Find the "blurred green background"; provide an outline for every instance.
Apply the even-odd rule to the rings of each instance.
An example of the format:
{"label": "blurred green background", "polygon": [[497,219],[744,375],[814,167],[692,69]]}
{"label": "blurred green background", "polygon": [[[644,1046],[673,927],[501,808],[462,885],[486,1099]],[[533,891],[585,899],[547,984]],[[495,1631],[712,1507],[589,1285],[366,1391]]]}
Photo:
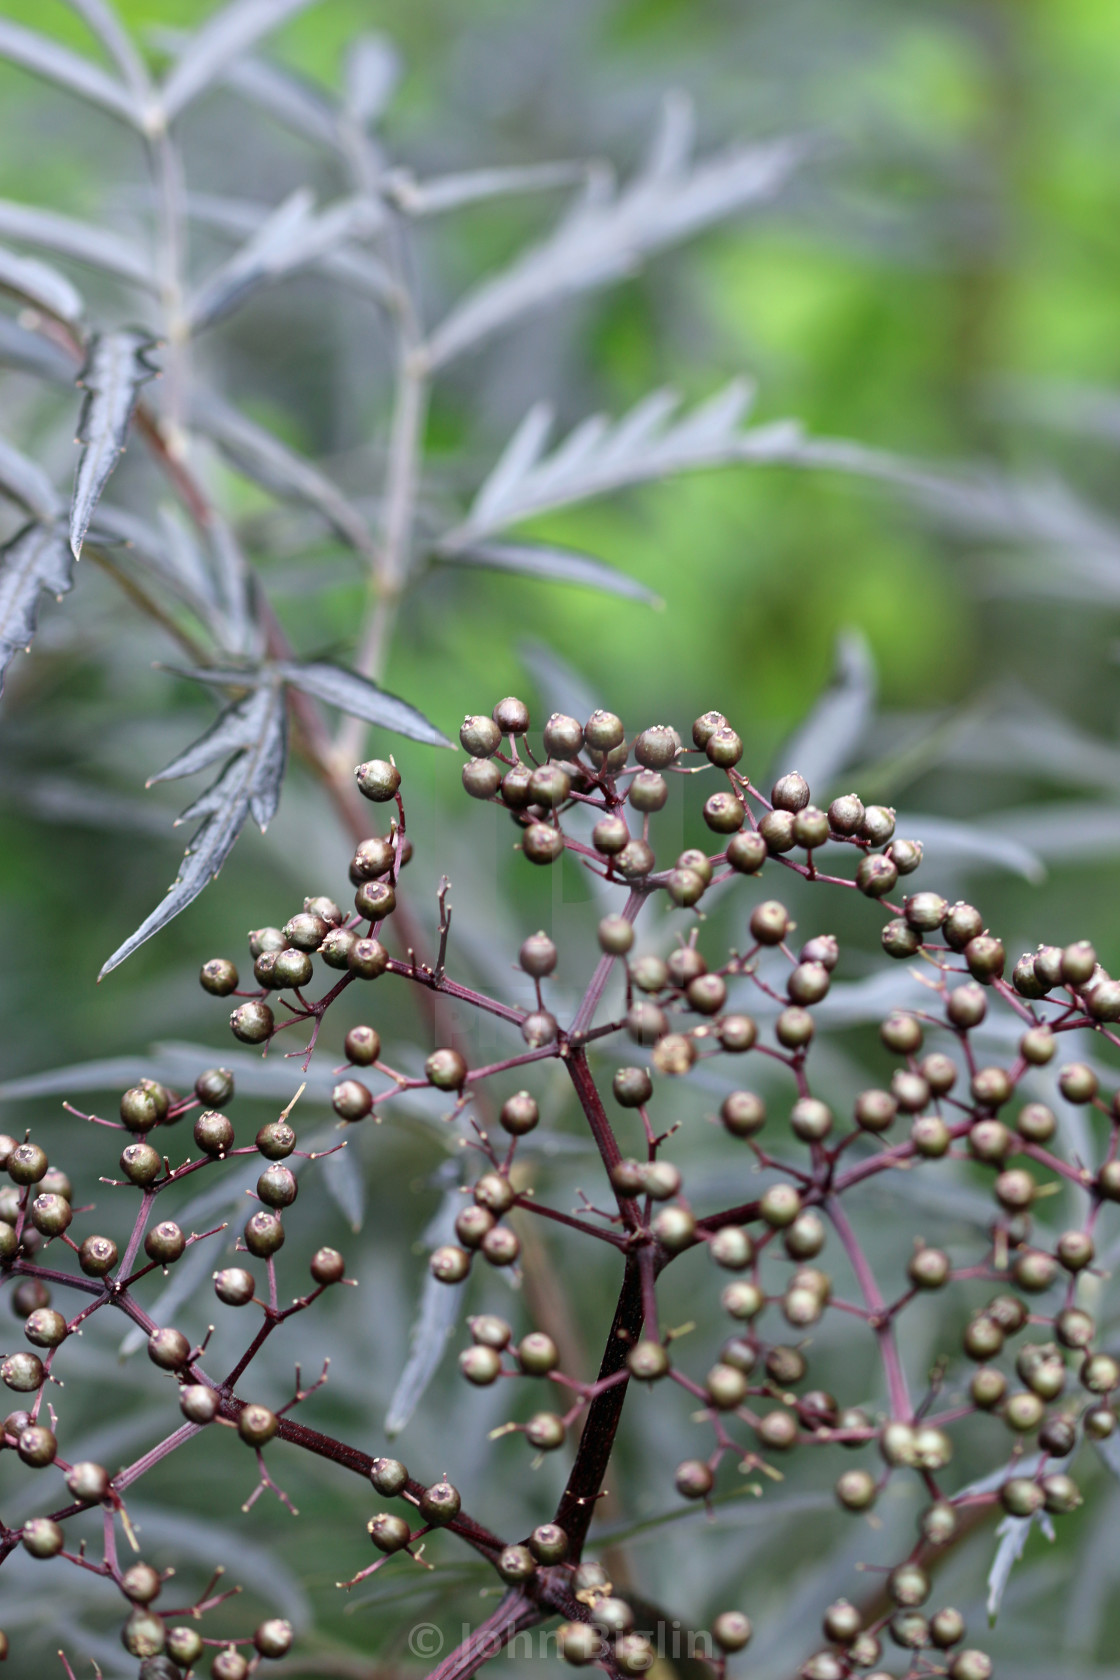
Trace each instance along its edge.
{"label": "blurred green background", "polygon": [[[1000,527],[846,473],[761,467],[703,473],[540,520],[531,532],[597,555],[656,590],[664,609],[493,574],[430,572],[406,605],[386,681],[447,731],[512,691],[549,710],[558,690],[526,643],[543,643],[633,729],[720,707],[745,737],[746,766],[761,784],[832,675],[838,635],[859,631],[878,672],[879,709],[837,780],[904,809],[978,821],[1033,848],[1046,873],[971,864],[950,849],[927,883],[974,895],[1011,951],[1090,935],[1105,963],[1120,961],[1117,615],[1120,542],[1113,534],[1120,348],[1115,306],[1120,243],[1120,11],[1103,0],[970,0],[957,5],[841,0],[533,4],[326,0],[277,34],[267,51],[311,79],[335,86],[346,41],[375,26],[399,48],[403,75],[379,131],[388,154],[417,173],[592,155],[634,169],[668,89],[692,93],[702,151],[733,140],[808,133],[814,152],[779,199],[660,257],[624,283],[523,322],[456,366],[433,399],[427,471],[439,504],[461,506],[534,400],[553,403],[560,435],[591,411],[619,412],[665,383],[697,402],[740,373],[758,380],[757,418],[796,416],[811,433],[1064,494],[1044,506],[1096,510],[1046,527],[1021,504]],[[285,920],[306,892],[344,890],[347,840],[298,766],[269,837],[247,832],[215,887],[98,988],[97,967],[158,899],[177,867],[176,792],[141,785],[210,721],[206,696],[151,665],[177,656],[87,563],[68,602],[45,607],[37,652],[12,666],[0,716],[1,1078],[117,1055],[140,1062],[152,1041],[206,1044],[228,1059],[222,1012],[194,983],[199,961],[222,950],[243,961],[244,929]],[[227,398],[328,467],[356,498],[377,496],[391,399],[391,357],[376,313],[310,277],[265,292],[201,351]],[[475,975],[500,970],[538,920],[569,939],[561,978],[574,987],[595,907],[577,873],[543,881],[513,867],[509,826],[461,797],[455,756],[401,746],[425,902],[446,870]],[[358,1143],[370,1178],[363,1289],[376,1323],[349,1301],[336,1310],[352,1354],[320,1402],[321,1418],[369,1444],[403,1360],[424,1258],[412,1247],[440,1197],[430,1180],[443,1151],[405,1124]],[[142,212],[143,158],[126,132],[24,73],[0,64],[0,195],[126,226]],[[350,657],[361,585],[355,560],[228,470],[216,477],[300,653]],[[274,203],[305,179],[327,200],[341,182],[310,148],[220,90],[188,114],[181,131],[191,187]],[[1102,1563],[1063,1623],[1074,1559],[1060,1550],[1038,1558],[1012,1625],[996,1631],[1018,1680],[1062,1671],[1096,1680],[1120,1673]],[[418,228],[413,258],[430,322],[470,283],[549,227],[563,198],[498,200]],[[483,1466],[485,1427],[502,1418],[490,1396],[463,1397],[446,1370],[412,1439],[435,1472],[447,1433],[468,1431],[478,1457],[463,1490],[510,1512],[546,1514],[556,1464],[520,1486],[524,1454],[497,1487]],[[644,1591],[681,1589],[675,1613],[698,1618],[734,1597],[753,1556],[735,1525],[688,1544],[696,1563],[634,1566]],[[0,430],[67,480],[77,398],[0,374]],[[306,1584],[325,1627],[332,1579],[358,1565],[335,1520],[341,1498],[360,1535],[364,1501],[311,1467],[292,1470],[319,1549]],[[360,1615],[318,1646],[316,1673],[367,1674],[397,1618]],[[5,1105],[6,1130],[30,1123],[75,1167],[110,1155],[60,1123],[56,1096]],[[682,1456],[664,1420],[625,1449],[639,1486],[618,1520],[672,1505],[667,1473],[646,1490],[642,1454]],[[90,51],[89,36],[61,0],[0,0],[0,14]],[[192,27],[210,9],[189,0],[120,0],[133,29]],[[193,1493],[219,1525],[241,1460],[226,1453]],[[300,1208],[299,1246],[347,1236],[334,1206]],[[99,1351],[105,1418],[121,1406],[113,1337]],[[1117,1505],[1107,1490],[1081,1532],[1101,1551]],[[977,1594],[988,1554],[970,1551],[957,1567],[963,1593]],[[151,485],[134,449],[120,475],[122,499]],[[424,1049],[407,1007],[386,1004],[385,1024]],[[307,1575],[296,1523],[278,1545],[292,1575]],[[111,323],[130,318],[121,297],[88,284]],[[554,1125],[577,1147],[579,1125],[554,1093]],[[259,1505],[251,1532],[270,1543],[280,1519]],[[856,943],[874,950],[876,928],[846,911]],[[203,263],[228,247],[199,231],[193,253]],[[244,1100],[245,1136],[272,1109]],[[773,1544],[767,1564],[779,1581],[792,1553]],[[833,1520],[822,1516],[814,1550],[827,1559]],[[784,1672],[781,1648],[759,1659],[758,1674]],[[471,1579],[452,1619],[478,1611]],[[511,1311],[503,1284],[491,1282],[489,1305]],[[255,1591],[271,1603],[263,1562]]]}

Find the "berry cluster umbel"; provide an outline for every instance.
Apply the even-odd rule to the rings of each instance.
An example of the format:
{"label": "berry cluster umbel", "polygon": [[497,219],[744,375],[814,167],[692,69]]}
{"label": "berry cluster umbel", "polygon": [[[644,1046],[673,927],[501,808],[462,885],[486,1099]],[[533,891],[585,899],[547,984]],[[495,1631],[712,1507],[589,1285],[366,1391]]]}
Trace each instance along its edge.
{"label": "berry cluster umbel", "polygon": [[[696,719],[689,749],[668,726],[645,728],[631,743],[614,714],[549,718],[539,756],[529,748],[527,708],[513,697],[462,725],[467,793],[508,807],[534,865],[572,857],[625,895],[598,927],[599,956],[570,1021],[548,1005],[558,949],[543,931],[522,943],[519,960],[535,996],[521,1009],[450,978],[446,967],[452,912],[442,883],[437,956],[392,955],[391,920],[410,851],[398,769],[378,759],[357,767],[358,789],[396,812],[386,834],[361,841],[350,863],[354,909],[311,895],[287,922],[251,934],[252,989],[227,957],[202,965],[205,991],[238,999],[229,1023],[236,1039],[268,1048],[282,1031],[306,1029],[305,1066],[331,1007],[348,988],[388,978],[502,1019],[521,1045],[489,1065],[472,1067],[460,1043],[438,1043],[418,1076],[394,1068],[372,1023],[350,1028],[332,1106],[343,1124],[361,1123],[406,1089],[436,1089],[467,1122],[477,1170],[450,1242],[430,1257],[436,1279],[461,1283],[476,1262],[515,1267],[521,1258],[515,1211],[617,1251],[619,1298],[595,1381],[566,1370],[550,1335],[488,1314],[473,1316],[458,1365],[467,1383],[546,1382],[554,1401],[494,1433],[522,1437],[535,1454],[574,1449],[555,1519],[510,1542],[463,1510],[457,1487],[308,1428],[290,1414],[327,1376],[275,1407],[240,1391],[256,1355],[278,1328],[346,1279],[342,1255],[323,1247],[310,1259],[310,1288],[281,1310],[277,1276],[286,1210],[299,1194],[292,1107],[239,1143],[230,1073],[209,1068],[185,1097],[147,1079],[122,1095],[118,1125],[127,1133],[114,1193],[137,1202],[128,1239],[72,1231],[72,1184],[30,1137],[0,1139],[0,1261],[30,1348],[7,1354],[0,1375],[22,1404],[3,1423],[3,1446],[44,1479],[51,1512],[0,1533],[0,1562],[16,1547],[104,1575],[129,1605],[122,1636],[146,1680],[178,1680],[208,1655],[214,1680],[240,1680],[292,1643],[287,1623],[270,1619],[239,1640],[207,1639],[200,1617],[227,1595],[210,1593],[177,1612],[156,1607],[164,1582],[147,1563],[118,1561],[128,1488],[199,1428],[233,1428],[256,1459],[258,1485],[287,1501],[266,1464],[287,1442],[367,1478],[380,1504],[365,1525],[376,1556],[347,1587],[444,1529],[482,1555],[508,1588],[499,1607],[434,1674],[467,1677],[518,1631],[558,1614],[562,1655],[617,1675],[641,1675],[655,1656],[631,1606],[584,1550],[630,1382],[678,1384],[696,1403],[707,1441],[677,1464],[674,1484],[683,1500],[708,1501],[728,1465],[773,1475],[775,1458],[839,1445],[860,1458],[834,1481],[840,1507],[867,1513],[893,1476],[917,1476],[926,1496],[912,1548],[885,1571],[881,1596],[821,1606],[823,1646],[800,1667],[804,1680],[886,1679],[882,1651],[893,1646],[911,1675],[983,1680],[993,1672],[954,1607],[934,1603],[937,1562],[988,1513],[1067,1515],[1082,1498],[1068,1467],[1082,1442],[1114,1433],[1120,1371],[1078,1295],[1103,1209],[1120,1199],[1120,1097],[1104,1095],[1088,1062],[1062,1065],[1052,1099],[1102,1115],[1097,1163],[1064,1160],[1054,1105],[1018,1099],[1023,1078],[1050,1063],[1065,1032],[1116,1037],[1120,990],[1085,941],[1024,956],[1006,981],[1004,948],[975,907],[924,890],[890,898],[923,861],[920,842],[895,837],[893,812],[847,795],[820,810],[798,773],[782,776],[767,799],[740,770],[742,742],[719,713]],[[861,1090],[845,1117],[814,1086],[810,1061],[818,1018],[842,956],[836,938],[817,933],[794,949],[787,907],[757,890],[741,916],[747,938],[724,962],[703,951],[699,908],[710,889],[739,876],[749,884],[784,870],[884,906],[883,951],[922,963],[927,1007],[888,1013],[879,1036],[896,1064],[886,1086]],[[174,1386],[182,1419],[159,1446],[120,1471],[64,1460],[47,1389],[84,1320],[103,1309],[122,1312],[146,1332],[150,1361]],[[206,1346],[148,1315],[141,1286],[206,1237],[158,1217],[160,1193],[191,1175],[256,1152],[263,1164],[238,1244],[248,1261],[213,1274],[217,1301],[252,1316],[244,1353],[223,1377],[206,1368]],[[860,1189],[883,1174],[965,1157],[988,1177],[991,1222],[966,1266],[919,1242],[886,1279],[872,1268],[848,1212]],[[729,1159],[767,1168],[769,1182],[751,1201],[698,1209],[655,1121],[660,1092],[706,1060],[726,1057],[748,1071],[718,1108]],[[541,1123],[533,1077],[561,1062],[601,1158],[603,1207],[553,1208],[513,1179],[519,1142]],[[666,1266],[702,1248],[715,1268],[729,1333],[714,1366],[691,1372],[659,1315],[658,1281]],[[920,1293],[988,1285],[989,1298],[919,1392],[901,1354],[899,1324]],[[815,1385],[806,1333],[835,1313],[881,1362],[887,1411],[878,1413]],[[724,778],[702,807],[713,841],[659,868],[650,829],[675,777],[701,766]],[[988,1489],[953,1486],[954,1445],[982,1414],[1004,1425],[1006,1474]],[[1088,1213],[1049,1246],[1036,1238],[1032,1204],[1064,1181],[1087,1192]],[[1017,1048],[1003,1066],[982,1060],[977,1031],[994,1007],[1019,1020]],[[688,919],[668,957],[639,949],[637,928],[658,904]],[[752,1634],[738,1607],[715,1617],[710,1647],[717,1677]],[[66,1548],[66,1521],[94,1505],[104,1513],[102,1557]],[[748,1077],[760,1057],[786,1081],[787,1097],[773,1114]],[[589,1058],[610,1038],[630,1044],[630,1061],[605,1082]],[[855,1297],[842,1299],[827,1268],[830,1243],[855,1279]],[[513,1072],[525,1086],[489,1108],[486,1081]],[[589,844],[564,828],[582,805],[593,816]],[[51,1305],[66,1290],[83,1299],[72,1318]],[[316,960],[338,978],[312,999]],[[821,856],[852,859],[851,873],[822,872]],[[624,1124],[643,1146],[627,1155],[617,1135]],[[58,1506],[53,1475],[62,1475],[69,1500]],[[188,1114],[192,1145],[177,1159]]]}

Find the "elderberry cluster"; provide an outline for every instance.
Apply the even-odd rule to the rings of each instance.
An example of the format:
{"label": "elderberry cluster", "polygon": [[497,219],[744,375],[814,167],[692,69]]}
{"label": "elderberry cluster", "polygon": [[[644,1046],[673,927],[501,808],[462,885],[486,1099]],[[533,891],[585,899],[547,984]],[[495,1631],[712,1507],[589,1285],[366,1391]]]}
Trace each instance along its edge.
{"label": "elderberry cluster", "polygon": [[[802,1680],[936,1676],[984,1680],[994,1671],[954,1606],[937,1602],[938,1563],[990,1515],[1047,1522],[1080,1506],[1075,1456],[1116,1431],[1120,1367],[1078,1291],[1094,1264],[1100,1223],[1120,1197],[1120,1092],[1105,1092],[1093,1047],[1075,1062],[1057,1056],[1066,1033],[1119,1044],[1120,988],[1085,941],[1023,955],[1005,980],[1005,949],[974,906],[924,890],[890,898],[923,861],[920,842],[894,836],[894,812],[847,795],[820,809],[795,771],[764,795],[741,769],[742,741],[719,713],[696,719],[689,749],[671,727],[647,727],[630,742],[614,714],[549,718],[539,755],[530,748],[528,708],[512,697],[462,725],[467,793],[507,807],[531,863],[573,862],[622,895],[598,926],[599,953],[574,1009],[551,995],[560,952],[544,931],[527,936],[518,958],[533,995],[526,1007],[478,990],[448,973],[451,915],[446,880],[439,888],[439,951],[425,955],[392,935],[411,847],[397,766],[377,759],[357,767],[358,789],[394,812],[385,834],[358,838],[350,865],[353,911],[316,891],[281,925],[250,934],[251,988],[225,956],[201,966],[203,989],[236,1002],[229,1025],[236,1040],[270,1049],[281,1033],[305,1033],[294,1053],[308,1065],[333,1005],[352,988],[410,987],[427,1006],[435,1044],[419,1073],[396,1067],[373,1021],[348,1028],[331,1104],[343,1128],[365,1122],[410,1090],[440,1093],[472,1167],[454,1237],[430,1254],[434,1279],[463,1286],[477,1258],[499,1269],[524,1265],[527,1222],[545,1219],[568,1242],[598,1243],[616,1265],[617,1305],[595,1379],[568,1369],[552,1334],[487,1312],[470,1316],[458,1368],[472,1386],[529,1382],[549,1398],[491,1434],[523,1439],[534,1455],[568,1452],[571,1466],[555,1516],[522,1538],[493,1534],[451,1481],[313,1430],[290,1415],[326,1378],[275,1407],[241,1388],[264,1342],[346,1276],[341,1253],[320,1247],[310,1259],[311,1288],[281,1309],[277,1266],[303,1169],[291,1108],[239,1142],[231,1073],[211,1067],[185,1096],[147,1079],[122,1094],[118,1121],[71,1113],[127,1132],[112,1193],[137,1199],[128,1235],[70,1234],[78,1208],[70,1180],[32,1139],[0,1138],[0,1263],[30,1347],[4,1356],[0,1376],[24,1404],[4,1420],[3,1443],[26,1468],[61,1472],[70,1502],[0,1533],[0,1562],[15,1548],[103,1574],[129,1605],[121,1636],[145,1680],[200,1674],[238,1680],[291,1646],[291,1628],[275,1619],[238,1638],[206,1637],[197,1624],[228,1595],[210,1593],[176,1612],[155,1607],[165,1581],[146,1562],[120,1563],[130,1485],[197,1430],[224,1424],[255,1454],[258,1486],[287,1502],[268,1465],[289,1446],[315,1453],[362,1477],[381,1503],[365,1523],[376,1557],[340,1586],[352,1587],[400,1555],[422,1563],[429,1537],[446,1532],[483,1557],[508,1591],[479,1634],[435,1672],[466,1677],[520,1628],[560,1617],[559,1648],[569,1662],[632,1677],[652,1666],[655,1643],[626,1596],[585,1552],[630,1383],[680,1391],[701,1434],[667,1480],[685,1502],[718,1499],[729,1466],[774,1483],[791,1455],[838,1451],[857,1460],[830,1478],[841,1510],[867,1514],[894,1478],[916,1477],[924,1503],[910,1550],[880,1567],[881,1591],[820,1606],[823,1645],[800,1664]],[[839,940],[822,931],[796,943],[790,909],[766,890],[783,871],[883,906],[883,951],[916,966],[922,990],[878,1023],[890,1077],[841,1106],[818,1081],[812,1050],[844,968]],[[181,1420],[158,1448],[121,1470],[63,1460],[48,1393],[85,1319],[108,1308],[143,1328],[151,1363],[173,1384]],[[194,1174],[255,1153],[263,1163],[236,1245],[249,1261],[214,1271],[216,1301],[252,1315],[244,1353],[224,1376],[207,1368],[207,1348],[146,1309],[143,1283],[222,1230],[190,1233],[159,1213],[159,1195]],[[939,1162],[967,1163],[988,1190],[989,1218],[964,1260],[919,1239],[887,1269],[872,1265],[860,1236],[861,1190],[893,1172],[936,1173]],[[599,1157],[599,1190],[568,1210],[535,1193],[517,1150],[543,1122],[538,1078],[560,1064]],[[689,1327],[663,1324],[657,1284],[670,1264],[694,1265],[705,1250],[727,1332],[715,1362],[687,1358]],[[698,769],[723,779],[701,804],[712,842],[659,865],[651,820]],[[880,1372],[884,1405],[825,1387],[815,1369],[814,1331],[839,1320]],[[928,1376],[911,1370],[905,1312],[916,1298],[947,1290],[959,1297],[957,1328]],[[665,1151],[671,1136],[709,1119],[722,1130],[727,1206],[690,1191],[688,1168]],[[474,1066],[442,1010],[448,1002],[495,1016],[510,1032],[507,1054]],[[734,917],[743,937],[729,953],[712,950],[703,902],[731,883],[751,895]],[[747,1605],[719,1613],[705,1637],[716,1677],[753,1634]],[[66,1521],[96,1506],[105,1516],[101,1559],[67,1547]],[[1048,1236],[1037,1210],[1067,1186],[1081,1194],[1084,1216]],[[1062,1109],[1082,1109],[1100,1158],[1075,1160],[1063,1141]],[[961,1447],[987,1451],[995,1475],[962,1485],[952,1467]],[[689,1075],[710,1063],[734,1073],[716,1112]],[[51,1302],[69,1288],[82,1304],[69,1318]],[[681,1121],[659,1131],[658,1108],[672,1104]],[[313,996],[317,960],[327,985]]]}

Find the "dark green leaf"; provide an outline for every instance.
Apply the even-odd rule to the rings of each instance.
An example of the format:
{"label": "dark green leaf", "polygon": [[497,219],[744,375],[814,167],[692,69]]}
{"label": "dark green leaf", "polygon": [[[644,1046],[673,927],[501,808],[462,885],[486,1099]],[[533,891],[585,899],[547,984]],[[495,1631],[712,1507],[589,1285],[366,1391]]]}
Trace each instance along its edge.
{"label": "dark green leaf", "polygon": [[368,680],[344,668],[323,661],[305,664],[279,663],[274,668],[281,678],[310,695],[366,722],[430,745],[448,747],[454,746],[422,713],[405,701],[381,689]]}
{"label": "dark green leaf", "polygon": [[103,489],[126,446],[128,429],[140,386],[158,371],[145,354],[155,346],[149,335],[133,328],[97,336],[92,342],[87,362],[78,382],[87,392],[77,436],[84,447],[78,464],[70,516],[70,541],[75,557],[80,557],[83,540]]}
{"label": "dark green leaf", "polygon": [[211,765],[227,753],[234,753],[216,781],[180,815],[179,822],[201,821],[187,849],[181,871],[161,903],[103,965],[102,978],[197,898],[224,865],[247,818],[251,815],[262,831],[275,813],[283,781],[287,747],[286,709],[279,684],[262,686],[226,709],[202,738],[150,782],[185,776]]}
{"label": "dark green leaf", "polygon": [[37,626],[40,591],[47,591],[59,598],[72,587],[72,556],[60,527],[35,524],[24,527],[0,553],[0,693],[5,671],[15,653],[29,647]]}

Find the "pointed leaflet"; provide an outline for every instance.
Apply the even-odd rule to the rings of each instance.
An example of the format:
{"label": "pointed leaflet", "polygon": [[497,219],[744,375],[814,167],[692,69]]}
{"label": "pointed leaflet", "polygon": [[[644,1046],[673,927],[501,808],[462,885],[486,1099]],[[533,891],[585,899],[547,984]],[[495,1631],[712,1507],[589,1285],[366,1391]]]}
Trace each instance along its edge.
{"label": "pointed leaflet", "polygon": [[394,170],[383,183],[385,192],[405,214],[417,216],[435,215],[493,197],[537,191],[576,183],[587,177],[589,165],[578,162],[558,162],[533,165],[464,171],[418,180],[407,170]]}
{"label": "pointed leaflet", "polygon": [[150,99],[152,91],[151,82],[147,70],[128,33],[121,23],[109,0],[66,0],[72,9],[79,13],[92,31],[100,40],[121,71],[127,83],[139,97],[146,101]]}
{"label": "pointed leaflet", "polygon": [[95,337],[79,382],[87,392],[79,427],[79,440],[84,447],[78,463],[70,516],[70,539],[75,558],[80,557],[82,544],[97,502],[126,444],[129,425],[140,387],[158,371],[145,357],[155,344],[148,334],[136,329],[124,329]]}
{"label": "pointed leaflet", "polygon": [[353,41],[347,51],[344,68],[344,109],[347,117],[360,128],[366,128],[380,116],[400,78],[401,68],[399,56],[386,37],[379,35],[361,35]]}
{"label": "pointed leaflet", "polygon": [[[437,1370],[458,1317],[464,1284],[442,1284],[426,1271],[417,1316],[411,1330],[409,1356],[390,1400],[385,1419],[385,1433],[391,1438],[405,1428]],[[437,1173],[437,1179],[453,1187],[446,1189],[437,1211],[422,1235],[422,1244],[431,1250],[454,1238],[454,1220],[462,1205],[462,1193],[458,1185],[457,1163],[447,1161]]]}
{"label": "pointed leaflet", "polygon": [[52,523],[60,510],[59,499],[48,477],[38,465],[0,437],[0,493],[23,508],[41,523]]}
{"label": "pointed leaflet", "polygon": [[143,250],[122,237],[94,226],[60,214],[9,200],[0,199],[0,237],[55,251],[152,291],[158,291],[158,281]]}
{"label": "pointed leaflet", "polygon": [[317,0],[233,0],[214,14],[190,37],[163,85],[161,103],[168,121],[178,115],[190,101],[221,75],[227,64],[262,37],[305,9]]}
{"label": "pointed leaflet", "polygon": [[150,782],[182,777],[208,767],[228,753],[234,753],[216,781],[180,815],[179,822],[202,820],[187,849],[179,875],[160,904],[103,965],[102,978],[197,898],[222,867],[250,814],[263,831],[274,814],[279,800],[286,762],[287,740],[286,713],[281,686],[268,682],[226,708],[208,731]]}
{"label": "pointed leaflet", "polygon": [[833,685],[822,695],[803,724],[780,754],[780,765],[775,766],[775,776],[796,769],[807,781],[819,801],[836,776],[850,764],[863,741],[874,710],[876,674],[868,643],[860,631],[850,629],[838,635],[836,649],[836,675]]}
{"label": "pointed leaflet", "polygon": [[264,221],[240,250],[205,281],[189,306],[190,331],[197,334],[229,314],[253,288],[321,260],[351,237],[363,238],[381,224],[382,211],[365,198],[344,199],[317,214],[312,195],[305,189],[297,189]]}
{"label": "pointed leaflet", "polygon": [[450,747],[454,745],[417,709],[352,671],[325,662],[299,663],[277,663],[274,669],[282,679],[315,698],[334,706],[362,720],[429,745]]}
{"label": "pointed leaflet", "polygon": [[437,558],[456,565],[470,565],[541,579],[579,585],[657,606],[664,604],[658,596],[638,581],[600,561],[577,551],[548,544],[481,542]]}
{"label": "pointed leaflet", "polygon": [[27,648],[32,641],[37,625],[40,591],[47,591],[58,597],[70,590],[72,582],[72,557],[63,532],[58,527],[34,524],[24,527],[0,553],[0,693],[7,666],[16,652]]}
{"label": "pointed leaflet", "polygon": [[213,439],[220,449],[244,474],[279,497],[300,502],[316,509],[353,548],[373,560],[377,547],[362,515],[337,486],[309,460],[290,449],[274,435],[213,396],[195,404],[192,415],[196,425]]}
{"label": "pointed leaflet", "polygon": [[754,393],[749,383],[736,379],[705,403],[673,420],[680,399],[672,392],[656,390],[615,423],[596,415],[579,424],[549,455],[542,452],[547,436],[547,411],[532,409],[479,491],[465,521],[436,542],[436,553],[447,559],[493,533],[550,510],[679,473],[738,463],[816,465],[818,445],[806,439],[795,422],[779,421],[751,428],[742,425]]}
{"label": "pointed leaflet", "polygon": [[[366,251],[345,242],[317,255],[310,263],[310,267],[382,302],[397,297],[394,283],[386,268]],[[239,199],[217,194],[192,193],[187,195],[187,211],[195,220],[239,237],[252,238],[276,213],[275,208],[249,200]]]}
{"label": "pointed leaflet", "polygon": [[748,206],[770,201],[806,155],[807,143],[797,138],[729,149],[688,166],[689,123],[681,117],[686,108],[680,99],[667,102],[660,132],[645,169],[619,193],[601,171],[593,179],[588,191],[547,239],[523,253],[507,269],[481,283],[458,304],[432,334],[428,346],[430,365],[441,365],[519,317],[562,296],[600,286],[635,270],[648,255],[674,244]]}
{"label": "pointed leaflet", "polygon": [[73,324],[81,318],[84,308],[82,299],[69,280],[48,265],[0,247],[0,289],[67,324]]}
{"label": "pointed leaflet", "polygon": [[85,99],[136,127],[143,125],[143,111],[132,92],[92,61],[52,40],[8,20],[0,19],[0,56]]}
{"label": "pointed leaflet", "polygon": [[0,312],[0,365],[24,371],[51,383],[73,387],[74,359],[49,340],[19,324],[12,316]]}

